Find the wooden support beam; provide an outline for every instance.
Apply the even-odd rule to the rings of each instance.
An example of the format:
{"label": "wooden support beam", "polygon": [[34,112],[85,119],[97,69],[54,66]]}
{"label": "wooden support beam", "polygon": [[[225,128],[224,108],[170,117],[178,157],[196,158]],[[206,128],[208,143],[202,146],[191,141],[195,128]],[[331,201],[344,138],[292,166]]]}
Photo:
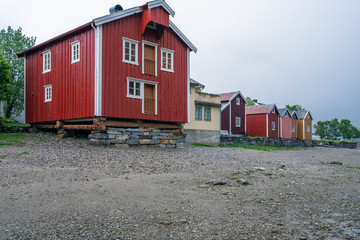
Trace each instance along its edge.
{"label": "wooden support beam", "polygon": [[56,129],[56,125],[34,125],[34,127],[38,128],[51,129]]}
{"label": "wooden support beam", "polygon": [[153,123],[149,123],[145,122],[143,123],[126,121],[110,120],[106,120],[94,119],[93,122],[94,125],[103,125],[107,127],[136,127],[134,128],[141,127],[151,128],[168,129],[181,129],[182,127],[181,125],[171,124]]}
{"label": "wooden support beam", "polygon": [[97,130],[104,131],[106,130],[106,126],[102,125],[61,125],[61,127],[57,127],[59,126],[57,122],[56,125],[33,125],[38,128],[51,129],[58,129],[75,130],[91,130],[89,131]]}

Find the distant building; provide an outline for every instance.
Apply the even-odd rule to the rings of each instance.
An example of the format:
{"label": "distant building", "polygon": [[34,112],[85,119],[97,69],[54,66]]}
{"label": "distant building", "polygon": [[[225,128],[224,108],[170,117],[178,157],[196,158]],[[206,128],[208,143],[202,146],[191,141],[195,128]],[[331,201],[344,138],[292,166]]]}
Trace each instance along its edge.
{"label": "distant building", "polygon": [[225,93],[220,94],[222,107],[221,108],[221,130],[223,133],[234,134],[241,134],[246,135],[246,106],[247,102],[245,98],[240,91],[233,92]]}
{"label": "distant building", "polygon": [[268,105],[246,106],[247,131],[247,135],[250,136],[264,137],[273,138],[279,138],[280,131],[279,116],[279,111],[275,104],[268,104]]}

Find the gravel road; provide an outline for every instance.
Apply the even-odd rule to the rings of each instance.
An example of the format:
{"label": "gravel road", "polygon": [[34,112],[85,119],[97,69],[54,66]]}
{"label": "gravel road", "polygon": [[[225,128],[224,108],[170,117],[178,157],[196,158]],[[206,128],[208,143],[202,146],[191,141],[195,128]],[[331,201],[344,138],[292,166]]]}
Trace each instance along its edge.
{"label": "gravel road", "polygon": [[[276,151],[268,152],[235,148],[221,148],[189,147],[182,149],[147,149],[136,148],[120,149],[89,146],[87,139],[76,138],[58,139],[51,133],[28,134],[25,146],[0,146],[0,239],[360,239],[360,150],[315,148],[292,151]],[[213,179],[226,180],[226,185],[213,185],[208,182]]]}

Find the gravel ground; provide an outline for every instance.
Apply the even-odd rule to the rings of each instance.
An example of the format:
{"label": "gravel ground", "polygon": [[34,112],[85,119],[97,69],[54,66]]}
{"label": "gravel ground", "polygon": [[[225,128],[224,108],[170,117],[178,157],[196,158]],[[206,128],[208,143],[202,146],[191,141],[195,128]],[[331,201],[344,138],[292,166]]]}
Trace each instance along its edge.
{"label": "gravel ground", "polygon": [[[360,239],[360,150],[319,148],[291,151],[276,151],[268,152],[235,148],[218,148],[188,147],[184,149],[142,149],[136,148],[120,149],[88,146],[88,139],[58,139],[52,134],[29,134],[23,146],[0,146],[0,239]],[[224,185],[213,185],[208,182],[213,179],[222,179],[228,182]],[[344,165],[328,164],[335,161]]]}

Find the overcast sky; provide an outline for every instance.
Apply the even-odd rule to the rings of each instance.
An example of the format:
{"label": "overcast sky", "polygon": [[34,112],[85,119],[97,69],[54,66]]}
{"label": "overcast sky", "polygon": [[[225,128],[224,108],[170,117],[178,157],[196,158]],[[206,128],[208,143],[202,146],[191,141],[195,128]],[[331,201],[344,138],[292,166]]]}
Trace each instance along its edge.
{"label": "overcast sky", "polygon": [[[278,107],[283,107],[287,104],[299,104],[311,111],[315,121],[346,118],[351,120],[353,124],[360,128],[360,13],[360,0],[228,0],[224,1],[202,0],[166,0],[176,13],[172,20],[198,49],[198,54],[191,54],[191,77],[207,86],[204,91],[214,93],[240,90],[243,94],[264,103],[276,103]],[[108,13],[109,8],[117,4],[122,5],[124,9],[144,4],[145,0],[64,0],[60,1],[44,0],[2,0],[0,11],[0,30],[10,25],[14,28],[22,27],[24,35],[37,37],[38,44]]]}

